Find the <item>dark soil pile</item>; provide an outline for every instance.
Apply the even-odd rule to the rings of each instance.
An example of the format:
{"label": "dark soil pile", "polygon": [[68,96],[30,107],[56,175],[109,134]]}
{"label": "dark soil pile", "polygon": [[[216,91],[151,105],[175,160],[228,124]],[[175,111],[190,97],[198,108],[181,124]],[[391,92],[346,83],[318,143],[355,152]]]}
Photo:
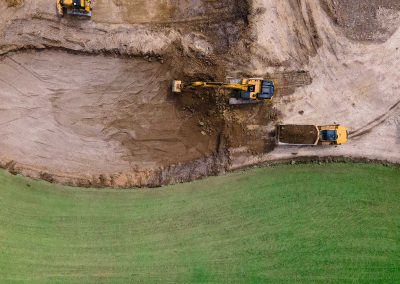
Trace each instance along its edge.
{"label": "dark soil pile", "polygon": [[318,132],[317,128],[313,125],[279,125],[278,128],[279,142],[287,144],[302,144],[307,145],[314,144],[316,139],[318,136]]}
{"label": "dark soil pile", "polygon": [[22,5],[24,1],[22,0],[6,0],[6,2],[8,6],[9,7],[13,7],[17,6]]}

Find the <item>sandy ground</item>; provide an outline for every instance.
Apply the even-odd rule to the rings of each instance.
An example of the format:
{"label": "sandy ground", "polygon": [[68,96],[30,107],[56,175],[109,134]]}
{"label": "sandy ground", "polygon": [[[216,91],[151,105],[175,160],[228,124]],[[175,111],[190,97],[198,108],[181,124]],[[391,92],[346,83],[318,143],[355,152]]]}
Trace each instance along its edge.
{"label": "sandy ground", "polygon": [[[0,164],[11,172],[68,184],[91,186],[153,186],[190,180],[236,168],[277,160],[316,156],[338,156],[384,160],[399,164],[400,158],[400,15],[398,1],[366,1],[296,0],[211,1],[163,0],[145,1],[97,0],[91,21],[67,17],[60,20],[56,15],[53,1],[39,0],[20,3],[0,2]],[[211,92],[174,96],[169,90],[172,79],[192,80],[197,79],[221,80],[243,76],[257,76],[274,80],[277,88],[276,98],[272,104],[229,108],[224,97]],[[285,123],[324,124],[338,123],[348,126],[351,134],[349,143],[339,147],[274,147],[274,125],[279,122]]]}
{"label": "sandy ground", "polygon": [[[352,39],[365,35],[370,30],[370,26],[360,32],[356,29],[352,30],[353,34],[349,36],[350,31],[347,26],[344,31],[328,16],[320,5],[314,1],[301,1],[304,12],[291,18],[290,25],[286,26],[280,22],[288,15],[294,12],[289,2],[277,2],[266,10],[266,1],[256,1],[259,6],[265,8],[266,12],[258,17],[254,27],[258,33],[273,34],[276,29],[285,29],[283,33],[287,38],[276,41],[260,36],[254,48],[258,52],[263,49],[272,53],[263,61],[271,61],[271,58],[284,64],[288,64],[288,68],[296,68],[301,63],[304,69],[309,70],[313,80],[312,84],[297,89],[294,95],[277,98],[274,103],[276,108],[283,112],[282,123],[323,124],[338,123],[347,126],[350,132],[350,140],[348,144],[338,147],[278,147],[272,152],[259,154],[249,158],[246,147],[232,150],[234,158],[230,168],[239,168],[246,164],[252,164],[276,159],[312,156],[339,156],[385,160],[396,163],[400,162],[400,72],[398,68],[400,61],[400,18],[393,16],[398,21],[393,21],[390,30],[368,42],[357,42]],[[303,50],[315,55],[308,58],[304,58],[303,62],[291,61],[291,57],[302,58],[293,42],[301,33],[311,35]],[[270,71],[271,67],[265,67],[262,59],[256,58],[253,65],[260,75]],[[387,24],[378,17],[375,24],[382,29]],[[387,13],[400,15],[399,10],[391,10]],[[349,15],[345,15],[353,22],[356,20]],[[298,22],[300,18],[307,19],[304,23]],[[377,4],[378,12],[382,9]],[[266,21],[272,18],[276,21]],[[398,29],[393,29],[394,24]],[[381,43],[384,37],[385,42]]]}
{"label": "sandy ground", "polygon": [[[141,59],[123,59],[100,56],[75,55],[57,51],[43,51],[9,55],[0,60],[0,92],[2,100],[2,128],[5,132],[0,143],[3,152],[26,165],[38,161],[50,169],[57,168],[63,171],[83,171],[90,169],[108,173],[117,171],[122,167],[136,166],[146,168],[182,161],[189,161],[210,154],[215,148],[213,140],[192,130],[198,122],[195,116],[188,116],[179,111],[175,99],[164,95],[172,78],[167,66],[156,62],[150,63]],[[19,141],[24,141],[20,148],[12,147]],[[65,159],[56,159],[52,157],[65,157]],[[102,159],[107,163],[96,163]]]}

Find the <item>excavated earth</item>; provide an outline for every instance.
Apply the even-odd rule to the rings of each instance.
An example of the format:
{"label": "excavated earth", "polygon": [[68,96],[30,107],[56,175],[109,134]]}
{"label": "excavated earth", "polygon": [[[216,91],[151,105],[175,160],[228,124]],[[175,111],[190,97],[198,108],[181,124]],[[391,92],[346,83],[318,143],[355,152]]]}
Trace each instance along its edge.
{"label": "excavated earth", "polygon": [[279,128],[279,142],[286,144],[299,144],[303,145],[306,144],[310,145],[314,144],[319,136],[318,129],[313,125],[281,125]]}
{"label": "excavated earth", "polygon": [[[53,0],[22,1],[0,0],[0,166],[13,173],[65,184],[103,187],[157,186],[191,180],[239,168],[273,161],[333,157],[400,162],[400,2],[396,0],[286,0],[218,0],[96,0],[91,20],[70,17],[58,18]],[[219,80],[243,77],[261,77],[275,81],[277,93],[271,104],[232,107],[227,104],[227,94],[220,91],[195,91],[177,95],[170,92],[172,80]],[[327,124],[338,123],[348,126],[350,133],[350,143],[339,147],[275,146],[275,127],[276,123],[297,124]]]}

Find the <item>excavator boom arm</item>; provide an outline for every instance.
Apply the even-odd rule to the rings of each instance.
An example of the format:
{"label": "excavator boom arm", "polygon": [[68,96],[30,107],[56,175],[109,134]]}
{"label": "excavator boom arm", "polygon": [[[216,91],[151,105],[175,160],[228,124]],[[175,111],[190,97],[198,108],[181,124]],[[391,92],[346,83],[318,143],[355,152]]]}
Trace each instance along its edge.
{"label": "excavator boom arm", "polygon": [[178,90],[183,91],[185,89],[205,88],[220,89],[218,88],[226,89],[243,91],[247,91],[250,85],[246,84],[234,84],[218,82],[200,82],[202,81],[195,82],[188,84],[184,84],[183,85],[181,81],[174,81],[175,89],[180,89]]}
{"label": "excavator boom arm", "polygon": [[241,80],[233,80],[229,83],[217,82],[207,82],[199,81],[186,84],[179,80],[173,81],[172,89],[173,93],[180,93],[188,89],[222,89],[233,90],[237,92],[231,92],[231,96],[229,100],[229,104],[233,105],[244,104],[253,104],[261,102],[267,100],[271,100],[274,94],[274,85],[272,81],[270,81],[258,78],[251,78],[249,79],[245,78]]}

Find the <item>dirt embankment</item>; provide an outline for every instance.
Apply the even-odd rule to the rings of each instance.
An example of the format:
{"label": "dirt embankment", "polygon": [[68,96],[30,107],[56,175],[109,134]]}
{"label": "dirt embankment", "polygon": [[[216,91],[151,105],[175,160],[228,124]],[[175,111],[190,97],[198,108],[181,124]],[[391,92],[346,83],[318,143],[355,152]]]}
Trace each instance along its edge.
{"label": "dirt embankment", "polygon": [[370,1],[348,0],[320,0],[323,8],[333,20],[335,24],[342,28],[347,36],[351,39],[363,41],[375,41],[384,42],[393,35],[398,28],[400,21],[400,2],[391,0],[368,0]]}
{"label": "dirt embankment", "polygon": [[[396,4],[386,0],[374,10],[357,7],[362,1],[291,1],[187,0],[149,1],[97,0],[91,21],[71,17],[57,18],[55,9],[48,11],[48,0],[38,0],[28,6],[26,2],[15,6],[0,1],[0,92],[0,165],[11,172],[73,185],[126,187],[133,186],[154,186],[185,181],[271,160],[315,155],[326,156],[362,156],[356,144],[341,148],[275,148],[274,123],[330,124],[336,122],[348,125],[356,137],[374,159],[397,158],[392,140],[399,141],[399,125],[385,125],[397,118],[398,108],[387,109],[395,104],[398,93],[398,74],[390,74],[386,68],[399,62],[399,54],[394,52],[400,41],[396,32]],[[275,81],[276,95],[273,104],[233,107],[228,105],[226,94],[217,91],[195,91],[176,96],[169,91],[172,79],[225,81],[227,77],[261,77]],[[371,135],[381,135],[385,131],[389,131],[382,143],[373,145]],[[379,46],[360,45],[348,39],[385,43]],[[370,15],[374,15],[374,24],[363,22]],[[381,82],[381,86],[372,85],[370,77]],[[379,122],[370,127],[374,116]]]}

